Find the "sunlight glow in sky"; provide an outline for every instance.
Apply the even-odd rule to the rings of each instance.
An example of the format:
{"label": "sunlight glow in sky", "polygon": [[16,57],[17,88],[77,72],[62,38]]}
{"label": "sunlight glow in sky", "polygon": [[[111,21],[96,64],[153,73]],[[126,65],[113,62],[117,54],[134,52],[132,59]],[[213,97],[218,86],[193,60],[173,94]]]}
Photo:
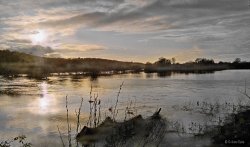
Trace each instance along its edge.
{"label": "sunlight glow in sky", "polygon": [[35,45],[42,45],[43,46],[46,41],[47,37],[47,35],[45,31],[41,30],[39,30],[36,34],[32,35],[31,36],[32,43]]}
{"label": "sunlight glow in sky", "polygon": [[140,62],[154,61],[163,56],[168,58],[175,57],[177,62],[181,62],[193,60],[198,57],[214,58],[216,60],[232,61],[238,57],[248,61],[250,57],[250,31],[249,27],[250,21],[250,8],[248,5],[248,0],[45,0],[41,1],[27,0],[0,0],[0,49],[8,49],[31,53],[42,56],[57,57],[92,57],[105,58],[129,61],[142,61]]}

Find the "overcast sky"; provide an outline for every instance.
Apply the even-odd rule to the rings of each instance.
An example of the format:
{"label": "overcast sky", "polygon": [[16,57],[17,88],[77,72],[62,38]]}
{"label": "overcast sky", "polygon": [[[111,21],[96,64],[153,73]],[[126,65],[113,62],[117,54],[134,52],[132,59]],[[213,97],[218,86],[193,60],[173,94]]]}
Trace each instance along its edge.
{"label": "overcast sky", "polygon": [[174,57],[180,62],[193,60],[198,57],[212,58],[216,60],[232,61],[239,56],[243,60],[250,61],[250,9],[248,0],[0,0],[0,48],[5,49],[16,50],[54,57],[96,57],[130,61],[139,61],[141,62],[154,61],[161,57],[169,58]]}

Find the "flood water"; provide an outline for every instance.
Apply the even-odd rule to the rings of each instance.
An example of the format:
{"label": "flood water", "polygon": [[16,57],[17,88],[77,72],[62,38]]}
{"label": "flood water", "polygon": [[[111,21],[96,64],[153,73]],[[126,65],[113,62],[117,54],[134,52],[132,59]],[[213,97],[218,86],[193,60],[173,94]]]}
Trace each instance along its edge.
{"label": "flood water", "polygon": [[[30,79],[26,77],[8,78],[0,76],[0,140],[8,139],[23,134],[27,136],[27,140],[36,146],[55,146],[60,145],[60,140],[57,128],[58,125],[64,137],[66,137],[66,120],[65,97],[68,96],[69,115],[73,133],[75,130],[74,125],[76,121],[75,111],[80,105],[81,98],[84,98],[81,120],[82,126],[85,125],[88,118],[89,108],[89,98],[91,86],[92,86],[92,94],[98,94],[98,97],[101,101],[101,113],[102,119],[110,115],[109,108],[115,105],[117,95],[121,83],[124,82],[119,98],[118,107],[118,120],[124,120],[124,107],[131,105],[134,109],[134,115],[141,114],[145,117],[152,115],[158,108],[162,108],[161,114],[170,122],[177,122],[182,125],[182,130],[188,134],[196,133],[196,130],[191,127],[191,124],[212,125],[218,123],[216,120],[223,121],[224,116],[237,111],[239,105],[249,105],[250,100],[243,95],[240,91],[245,91],[245,87],[250,88],[250,70],[226,70],[212,73],[200,74],[161,74],[153,73],[123,74],[108,76],[101,76],[93,79],[89,77],[71,75],[57,76],[52,76],[45,80]],[[219,108],[215,115],[208,115],[213,111],[211,107],[217,105]],[[176,140],[170,137],[170,141],[164,140],[175,147]],[[206,140],[203,144],[209,144],[210,140]],[[170,143],[173,139],[175,143]],[[189,139],[186,144],[190,143]]]}

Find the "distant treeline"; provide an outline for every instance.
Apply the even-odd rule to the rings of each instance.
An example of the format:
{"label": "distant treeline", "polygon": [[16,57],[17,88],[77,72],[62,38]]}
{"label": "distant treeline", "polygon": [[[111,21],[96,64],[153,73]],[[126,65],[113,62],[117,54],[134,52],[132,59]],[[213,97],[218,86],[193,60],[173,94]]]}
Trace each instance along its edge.
{"label": "distant treeline", "polygon": [[215,63],[213,59],[199,58],[198,58],[194,61],[187,62],[182,64],[176,63],[176,59],[175,58],[169,59],[167,59],[163,57],[159,58],[156,62],[152,63],[148,62],[145,64],[145,67],[144,71],[147,72],[166,72],[170,71],[181,72],[198,72],[196,73],[215,71],[219,70],[234,69],[250,69],[250,62],[243,61],[242,62],[240,58],[236,58],[233,62],[225,62],[221,61],[217,63]]}
{"label": "distant treeline", "polygon": [[130,62],[124,62],[120,61],[103,59],[93,58],[74,58],[70,59],[60,58],[50,58],[40,57],[23,53],[6,50],[0,50],[0,75],[9,75],[26,74],[32,77],[42,77],[46,76],[51,73],[55,73],[76,72],[83,72],[89,74],[98,74],[102,71],[112,71],[114,72],[130,70],[135,71],[139,71],[144,68],[144,64],[140,63]]}
{"label": "distant treeline", "polygon": [[0,75],[6,75],[11,76],[21,74],[26,74],[32,77],[45,77],[52,73],[81,73],[93,75],[99,75],[104,72],[117,73],[128,71],[137,72],[143,71],[148,72],[186,72],[207,72],[220,70],[231,69],[250,69],[250,62],[241,61],[241,59],[237,58],[232,62],[221,62],[215,63],[213,59],[198,58],[194,61],[181,64],[176,62],[176,58],[168,59],[161,57],[156,62],[152,63],[147,62],[146,64],[135,62],[124,62],[120,61],[103,59],[95,58],[74,58],[70,59],[60,58],[49,58],[36,56],[24,53],[6,50],[0,50]]}

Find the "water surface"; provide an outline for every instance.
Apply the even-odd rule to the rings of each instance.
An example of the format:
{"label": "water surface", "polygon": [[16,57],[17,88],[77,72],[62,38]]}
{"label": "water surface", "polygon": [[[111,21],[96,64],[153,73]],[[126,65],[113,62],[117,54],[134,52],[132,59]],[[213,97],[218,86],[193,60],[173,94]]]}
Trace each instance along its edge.
{"label": "water surface", "polygon": [[206,106],[212,104],[216,104],[220,106],[226,106],[217,115],[212,117],[216,120],[218,116],[222,117],[229,113],[233,112],[234,106],[241,105],[248,105],[250,100],[239,92],[245,90],[245,81],[250,83],[250,70],[228,70],[224,71],[218,71],[214,73],[200,74],[162,74],[152,73],[124,74],[109,76],[102,76],[94,79],[89,77],[72,75],[60,76],[52,76],[45,80],[29,79],[25,77],[11,78],[0,77],[0,133],[1,139],[11,138],[24,133],[32,143],[37,146],[59,144],[60,140],[58,134],[57,127],[58,125],[65,136],[66,134],[66,121],[65,98],[67,96],[69,101],[70,115],[73,132],[74,132],[75,116],[75,110],[78,109],[82,96],[84,100],[81,119],[84,126],[88,117],[89,107],[88,101],[91,87],[93,87],[92,94],[97,94],[101,101],[102,118],[110,115],[109,108],[115,105],[117,93],[122,82],[124,82],[119,98],[118,108],[119,112],[118,119],[123,120],[124,116],[124,108],[132,103],[132,107],[136,109],[135,114],[143,114],[144,118],[150,115],[158,108],[162,108],[162,115],[170,121],[173,122],[177,121],[184,126],[185,132],[192,132],[189,128],[192,123],[202,124],[207,123],[214,124],[211,118],[207,116],[206,110],[198,111],[192,109],[202,105]]}

